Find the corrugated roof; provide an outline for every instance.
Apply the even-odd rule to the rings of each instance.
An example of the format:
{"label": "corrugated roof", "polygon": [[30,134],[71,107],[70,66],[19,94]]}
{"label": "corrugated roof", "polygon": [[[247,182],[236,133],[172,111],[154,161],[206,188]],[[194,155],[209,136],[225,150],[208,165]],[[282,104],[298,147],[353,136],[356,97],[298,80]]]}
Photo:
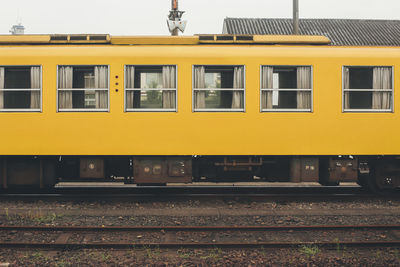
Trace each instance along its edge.
{"label": "corrugated roof", "polygon": [[[300,34],[309,35],[322,35],[326,36],[332,41],[331,45],[344,46],[400,46],[400,20],[365,20],[343,19],[300,19]],[[292,32],[292,19],[247,18],[226,18],[224,21],[223,34],[246,34],[269,35],[290,35]]]}

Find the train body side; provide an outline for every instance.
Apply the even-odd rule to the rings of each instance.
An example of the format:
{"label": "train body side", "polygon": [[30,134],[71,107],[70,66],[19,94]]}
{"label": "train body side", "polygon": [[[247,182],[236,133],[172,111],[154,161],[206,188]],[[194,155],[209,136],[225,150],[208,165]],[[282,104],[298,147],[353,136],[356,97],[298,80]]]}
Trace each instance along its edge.
{"label": "train body side", "polygon": [[[400,142],[398,136],[400,129],[400,113],[396,110],[400,102],[400,94],[396,93],[400,85],[400,48],[305,46],[203,45],[172,46],[164,45],[142,46],[40,46],[0,46],[0,65],[42,65],[43,93],[42,113],[0,112],[1,131],[0,155],[229,155],[400,155]],[[124,68],[126,64],[139,65],[177,65],[178,75],[178,93],[177,112],[124,112]],[[57,65],[110,65],[110,112],[57,112]],[[192,65],[245,65],[245,112],[192,112]],[[310,65],[313,69],[313,112],[260,112],[260,65]],[[394,66],[394,113],[342,113],[342,68],[344,66]]]}

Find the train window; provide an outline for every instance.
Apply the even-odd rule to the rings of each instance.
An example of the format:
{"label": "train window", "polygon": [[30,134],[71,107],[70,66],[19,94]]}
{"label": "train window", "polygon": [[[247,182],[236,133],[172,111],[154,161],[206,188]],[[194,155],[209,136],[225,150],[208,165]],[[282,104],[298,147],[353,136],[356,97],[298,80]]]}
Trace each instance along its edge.
{"label": "train window", "polygon": [[129,112],[136,111],[176,111],[177,94],[176,71],[176,66],[167,65],[161,66],[133,65],[127,65],[125,68],[125,111]]}
{"label": "train window", "polygon": [[308,112],[312,112],[312,68],[309,66],[261,66],[261,112],[276,111],[287,111]]}
{"label": "train window", "polygon": [[41,66],[0,66],[0,111],[18,111],[41,112]]}
{"label": "train window", "polygon": [[381,66],[377,67],[363,66],[345,66],[343,69],[343,112],[364,112],[368,111],[377,112],[392,112],[393,108],[393,72],[392,67],[385,67]]}
{"label": "train window", "polygon": [[108,111],[109,105],[109,87],[108,66],[58,66],[58,111],[62,112],[67,111]]}
{"label": "train window", "polygon": [[245,77],[244,66],[209,66],[194,66],[193,85],[193,107],[194,111],[237,111],[241,112],[245,111]]}

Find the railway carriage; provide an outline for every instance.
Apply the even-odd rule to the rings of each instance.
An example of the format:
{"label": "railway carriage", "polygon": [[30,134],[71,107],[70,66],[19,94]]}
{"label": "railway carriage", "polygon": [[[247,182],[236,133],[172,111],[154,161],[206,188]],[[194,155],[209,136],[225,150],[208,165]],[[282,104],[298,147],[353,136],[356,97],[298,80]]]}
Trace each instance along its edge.
{"label": "railway carriage", "polygon": [[398,140],[400,116],[396,109],[400,102],[400,95],[395,93],[399,87],[400,47],[329,47],[329,39],[321,36],[204,35],[187,37],[123,37],[104,35],[24,35],[20,36],[0,36],[0,186],[4,189],[23,186],[46,188],[54,186],[58,181],[97,181],[112,180],[140,184],[165,184],[175,182],[190,183],[194,181],[260,181],[319,182],[324,185],[335,185],[345,181],[353,181],[376,190],[391,190],[400,186],[400,144]]}

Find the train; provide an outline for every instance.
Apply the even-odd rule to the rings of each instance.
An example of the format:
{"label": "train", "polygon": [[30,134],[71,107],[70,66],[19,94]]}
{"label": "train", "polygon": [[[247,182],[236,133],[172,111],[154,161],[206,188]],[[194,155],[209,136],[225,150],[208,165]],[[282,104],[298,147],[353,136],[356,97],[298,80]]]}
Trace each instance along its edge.
{"label": "train", "polygon": [[400,143],[397,135],[400,129],[400,114],[394,107],[400,104],[400,95],[394,92],[400,85],[400,47],[379,47],[331,46],[326,36],[235,35],[151,36],[69,35],[53,35],[0,35],[0,186],[2,193],[11,188],[53,188],[58,182],[79,181],[122,181],[139,185],[166,185],[173,183],[240,181],[317,182],[325,186],[338,185],[342,182],[354,182],[378,192],[392,192],[400,186]]}

